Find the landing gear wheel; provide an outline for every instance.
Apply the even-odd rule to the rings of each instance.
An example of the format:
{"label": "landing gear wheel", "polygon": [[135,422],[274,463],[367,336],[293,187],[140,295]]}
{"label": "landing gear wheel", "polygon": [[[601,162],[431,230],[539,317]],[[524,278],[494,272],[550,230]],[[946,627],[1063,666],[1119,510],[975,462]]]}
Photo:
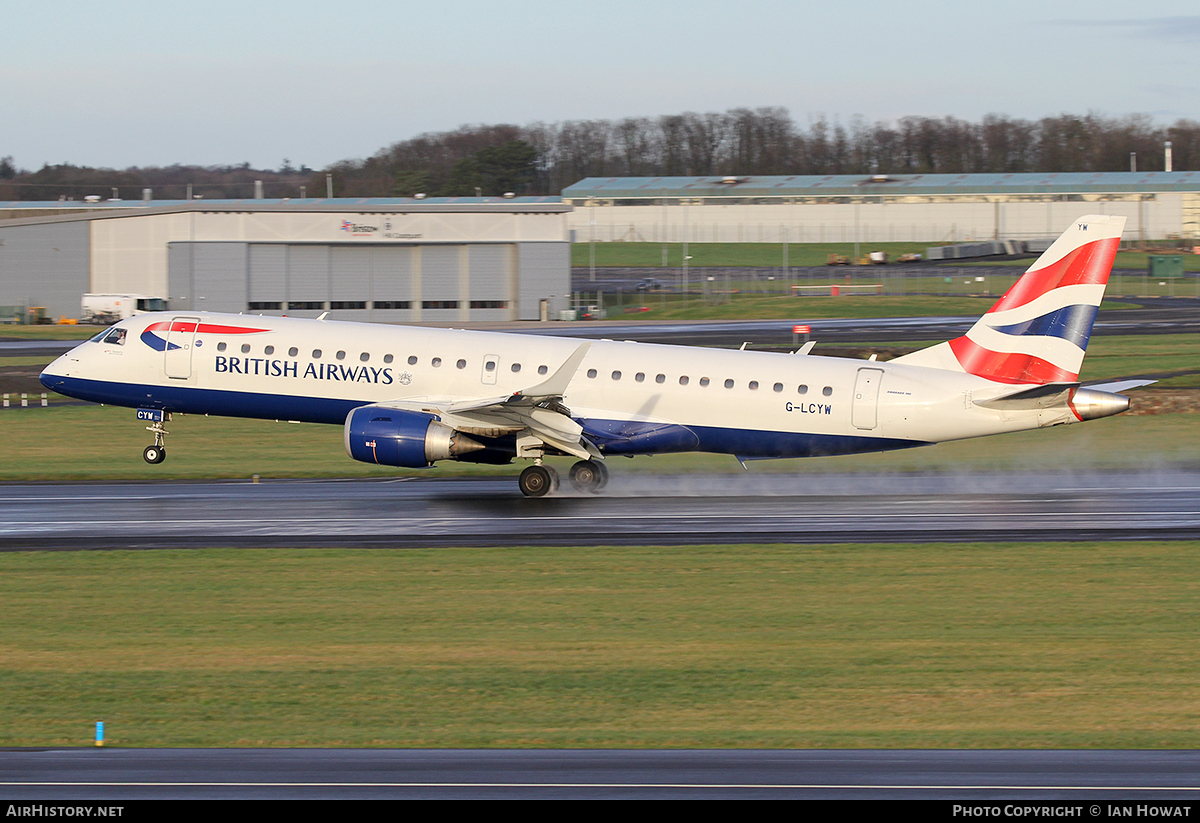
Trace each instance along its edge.
{"label": "landing gear wheel", "polygon": [[542,465],[534,465],[524,469],[519,478],[519,487],[522,494],[527,497],[542,497],[552,492],[558,485],[557,473],[550,467]]}
{"label": "landing gear wheel", "polygon": [[146,462],[150,464],[158,464],[164,462],[166,455],[165,448],[157,445],[153,445],[145,448],[143,452],[143,457]]}
{"label": "landing gear wheel", "polygon": [[569,475],[569,480],[574,488],[580,491],[597,492],[607,484],[608,478],[608,472],[606,466],[598,461],[589,460],[578,462],[572,465]]}

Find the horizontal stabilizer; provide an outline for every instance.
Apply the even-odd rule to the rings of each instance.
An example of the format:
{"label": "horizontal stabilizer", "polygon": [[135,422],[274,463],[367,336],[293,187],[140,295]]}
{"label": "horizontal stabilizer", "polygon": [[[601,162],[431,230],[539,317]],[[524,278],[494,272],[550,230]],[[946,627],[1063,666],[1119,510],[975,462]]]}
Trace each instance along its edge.
{"label": "horizontal stabilizer", "polygon": [[1106,383],[1089,385],[1085,387],[1089,390],[1117,393],[1159,382],[1157,380],[1135,379],[1129,380],[1117,381]]}

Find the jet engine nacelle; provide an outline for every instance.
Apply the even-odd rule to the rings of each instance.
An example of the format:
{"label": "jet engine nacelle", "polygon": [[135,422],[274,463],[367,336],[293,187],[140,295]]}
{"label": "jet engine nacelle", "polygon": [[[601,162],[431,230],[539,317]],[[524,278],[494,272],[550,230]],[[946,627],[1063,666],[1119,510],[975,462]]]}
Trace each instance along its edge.
{"label": "jet engine nacelle", "polygon": [[365,406],[354,410],[346,418],[344,433],[346,451],[353,458],[363,462],[411,468],[424,468],[438,460],[455,459],[461,455],[483,449],[483,445],[464,434],[436,420],[432,415],[376,406]]}

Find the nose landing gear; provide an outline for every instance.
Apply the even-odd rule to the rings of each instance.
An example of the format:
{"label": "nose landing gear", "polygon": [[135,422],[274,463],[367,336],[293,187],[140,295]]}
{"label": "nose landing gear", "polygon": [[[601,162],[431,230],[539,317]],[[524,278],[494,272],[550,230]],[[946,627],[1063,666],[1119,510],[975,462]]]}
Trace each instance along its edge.
{"label": "nose landing gear", "polygon": [[[154,422],[145,428],[154,434],[154,444],[145,448],[143,452],[143,459],[150,464],[158,464],[166,460],[165,441],[165,435],[169,434],[164,427],[164,421],[170,421],[169,413],[158,412],[158,419],[150,418]],[[143,411],[139,410],[139,418],[146,419],[141,415]]]}

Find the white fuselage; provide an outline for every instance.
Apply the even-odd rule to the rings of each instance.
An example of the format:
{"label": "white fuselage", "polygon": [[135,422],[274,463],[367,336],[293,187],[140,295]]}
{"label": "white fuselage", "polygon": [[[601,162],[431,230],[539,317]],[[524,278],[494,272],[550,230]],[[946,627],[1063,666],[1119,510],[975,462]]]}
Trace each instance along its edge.
{"label": "white fuselage", "polygon": [[[552,375],[580,346],[580,341],[545,336],[239,315],[173,312],[141,315],[120,323],[122,342],[110,331],[67,352],[44,371],[43,383],[59,392],[98,402],[174,412],[339,423],[358,406],[402,401],[446,404],[518,393]],[[1049,408],[997,409],[977,404],[1018,388],[962,373],[916,366],[813,356],[724,350],[615,341],[592,342],[561,400],[604,454],[626,454],[697,450],[756,457],[788,457],[884,450],[1075,421],[1066,404]],[[191,331],[172,331],[172,321],[189,320]]]}

